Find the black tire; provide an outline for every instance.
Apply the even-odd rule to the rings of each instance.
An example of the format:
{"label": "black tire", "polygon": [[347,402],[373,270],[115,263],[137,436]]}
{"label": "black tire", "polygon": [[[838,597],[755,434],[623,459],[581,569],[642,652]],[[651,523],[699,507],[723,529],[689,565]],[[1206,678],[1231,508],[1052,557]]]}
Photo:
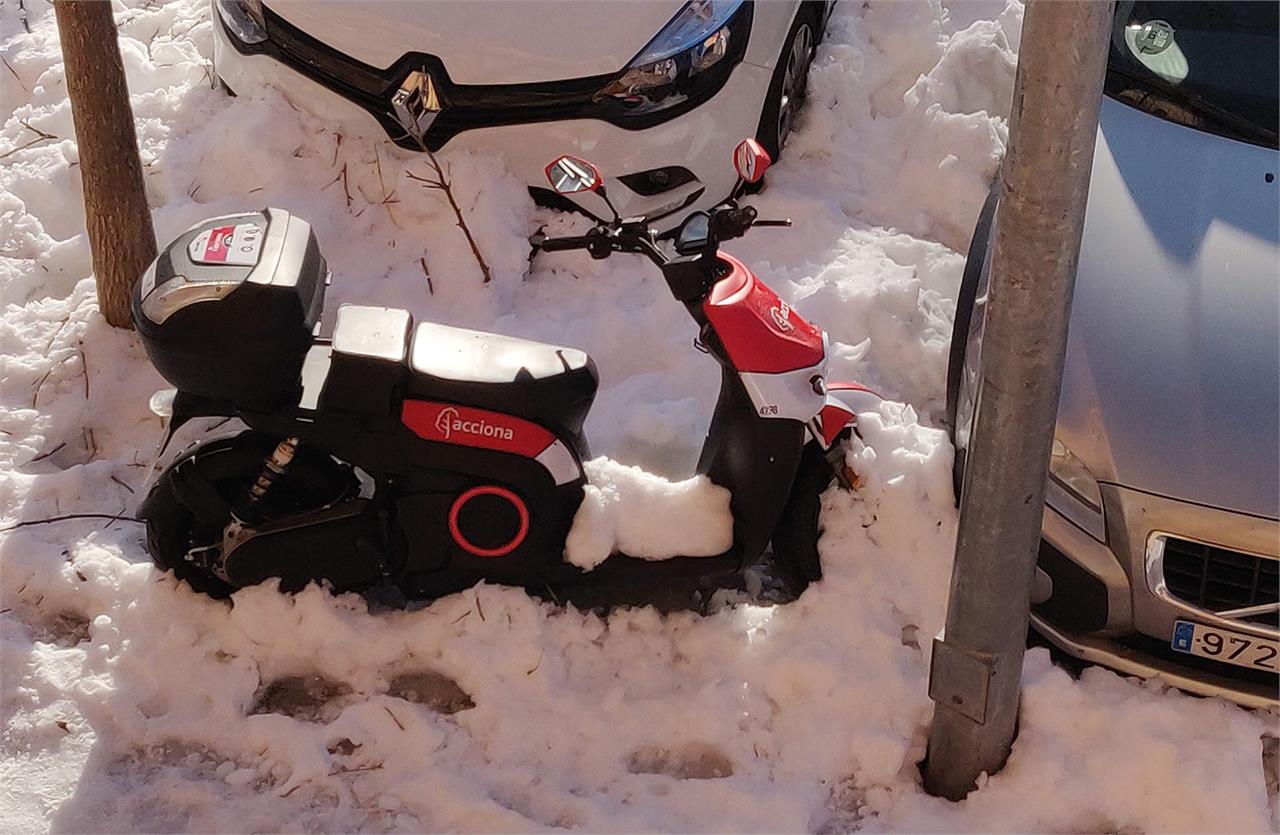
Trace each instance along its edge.
{"label": "black tire", "polygon": [[791,593],[798,596],[810,583],[822,579],[821,561],[818,544],[823,532],[821,521],[821,497],[835,482],[835,475],[822,450],[814,443],[809,443],[804,449],[790,496],[772,538],[773,571]]}
{"label": "black tire", "polygon": [[178,498],[166,470],[147,497],[145,508],[147,547],[153,561],[161,570],[172,572],[178,579],[186,582],[194,590],[219,599],[229,597],[236,589],[206,570],[181,558],[190,546],[194,521],[192,514]]}
{"label": "black tire", "polygon": [[[773,163],[778,161],[795,119],[800,103],[805,99],[808,72],[821,32],[822,13],[817,9],[820,4],[804,3],[789,30],[766,96],[756,137],[768,153]],[[797,38],[806,40],[807,46],[797,43]]]}
{"label": "black tire", "polygon": [[[207,489],[211,487],[228,507],[239,499],[262,470],[263,463],[280,439],[247,430],[236,436],[198,445],[181,456],[161,474],[140,508],[139,516],[146,524],[148,551],[157,567],[169,571],[198,591],[220,599],[229,596],[237,588],[184,557],[192,547],[213,543],[229,520],[229,516],[201,521],[184,498],[173,473],[181,467],[196,467]],[[302,447],[287,471],[272,487],[264,502],[270,516],[283,516],[336,500],[358,486],[351,475],[320,450]]]}
{"label": "black tire", "polygon": [[[966,350],[974,323],[973,314],[987,253],[992,241],[993,227],[999,200],[998,181],[992,188],[981,210],[967,254],[962,280],[958,293],[949,354],[946,396],[946,422],[953,445],[957,443],[956,430],[962,377],[966,361]],[[955,503],[959,505],[968,450],[957,444],[953,461],[953,482]]]}

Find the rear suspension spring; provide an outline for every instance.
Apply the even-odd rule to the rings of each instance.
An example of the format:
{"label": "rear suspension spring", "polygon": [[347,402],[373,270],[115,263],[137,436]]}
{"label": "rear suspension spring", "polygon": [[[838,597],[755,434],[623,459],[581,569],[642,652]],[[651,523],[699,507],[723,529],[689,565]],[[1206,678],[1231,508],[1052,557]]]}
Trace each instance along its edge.
{"label": "rear suspension spring", "polygon": [[289,437],[282,440],[264,462],[262,469],[249,489],[244,506],[245,514],[236,514],[243,519],[247,516],[251,516],[253,508],[263,499],[273,484],[286,470],[296,454],[299,443],[298,437]]}

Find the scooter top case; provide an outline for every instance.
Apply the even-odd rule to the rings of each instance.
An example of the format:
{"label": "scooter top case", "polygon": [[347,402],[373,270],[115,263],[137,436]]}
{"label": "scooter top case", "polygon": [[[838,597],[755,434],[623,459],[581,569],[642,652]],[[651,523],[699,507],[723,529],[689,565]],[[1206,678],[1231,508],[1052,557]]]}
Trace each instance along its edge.
{"label": "scooter top case", "polygon": [[133,317],[149,358],[165,379],[182,391],[258,409],[270,409],[298,396],[302,366],[322,310],[328,268],[309,224],[281,209],[265,209],[259,212],[224,216],[199,222],[163,250],[133,288]]}

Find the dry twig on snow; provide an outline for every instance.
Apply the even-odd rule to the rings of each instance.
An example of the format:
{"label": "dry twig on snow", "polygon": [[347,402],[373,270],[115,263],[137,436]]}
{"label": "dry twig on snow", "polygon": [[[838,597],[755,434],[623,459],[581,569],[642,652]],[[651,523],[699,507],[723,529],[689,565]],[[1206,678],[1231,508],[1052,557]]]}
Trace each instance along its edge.
{"label": "dry twig on snow", "polygon": [[489,283],[491,279],[491,272],[466,222],[463,214],[454,196],[450,182],[444,170],[431,150],[419,141],[421,149],[425,154],[434,172],[434,177],[418,175],[406,170],[406,174],[410,179],[423,184],[426,188],[439,190],[444,194],[456,218],[456,224],[463,233],[483,274],[483,283]]}
{"label": "dry twig on snow", "polygon": [[25,143],[17,146],[0,155],[0,159],[4,159],[25,149],[44,141],[53,140],[57,140],[60,138],[53,134],[34,127],[24,120],[19,119],[19,124],[24,128],[36,134],[36,137]]}
{"label": "dry twig on snow", "polygon": [[426,280],[429,292],[429,294],[434,295],[434,288],[431,276],[425,256],[420,257],[420,261]]}

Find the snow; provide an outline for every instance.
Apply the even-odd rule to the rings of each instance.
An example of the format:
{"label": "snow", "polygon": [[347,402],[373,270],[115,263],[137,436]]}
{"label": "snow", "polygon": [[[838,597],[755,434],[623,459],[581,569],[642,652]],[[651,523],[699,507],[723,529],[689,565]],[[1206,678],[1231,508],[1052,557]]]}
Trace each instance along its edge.
{"label": "snow", "polygon": [[[951,447],[939,428],[947,344],[968,231],[1003,149],[1021,10],[1017,3],[841,3],[818,56],[803,124],[757,203],[764,217],[791,216],[793,230],[762,230],[732,247],[788,301],[831,333],[835,376],[865,382],[892,400],[864,416],[850,461],[863,487],[825,498],[824,579],[789,606],[725,605],[707,615],[626,608],[605,617],[541,603],[516,590],[483,585],[414,611],[370,614],[360,598],[248,588],[229,605],[199,596],[149,566],[135,526],[98,519],[0,532],[0,831],[527,830],[570,827],[591,831],[1275,831],[1278,822],[1261,767],[1262,735],[1276,735],[1276,718],[1091,669],[1074,679],[1038,649],[1028,653],[1020,734],[1007,767],[959,805],[924,795],[917,775],[931,709],[925,688],[930,640],[942,626],[955,521],[950,484]],[[335,274],[329,314],[343,301],[410,307],[418,317],[583,347],[597,359],[604,380],[587,430],[602,458],[592,463],[599,538],[576,552],[585,563],[608,547],[669,536],[644,502],[677,490],[705,510],[723,497],[688,480],[719,381],[714,363],[689,348],[695,329],[648,264],[634,258],[540,255],[527,277],[525,236],[546,221],[555,232],[582,222],[537,209],[497,160],[445,154],[463,207],[494,274],[486,287],[440,196],[408,180],[426,165],[376,139],[334,135],[322,118],[295,110],[272,89],[230,100],[209,86],[210,25],[204,0],[115,4],[158,239],[166,240],[203,217],[275,204],[312,220]],[[146,406],[162,385],[132,333],[110,330],[97,313],[75,168],[77,157],[52,14],[41,0],[29,0],[30,35],[11,1],[0,11],[0,526],[72,512],[129,513],[161,426]]]}
{"label": "snow", "polygon": [[677,556],[697,557],[718,555],[728,550],[733,541],[729,491],[712,483],[704,474],[676,481],[602,457],[583,463],[589,483],[566,543],[565,558],[571,563],[585,569],[595,568],[611,554],[621,552],[641,559],[656,560]]}

